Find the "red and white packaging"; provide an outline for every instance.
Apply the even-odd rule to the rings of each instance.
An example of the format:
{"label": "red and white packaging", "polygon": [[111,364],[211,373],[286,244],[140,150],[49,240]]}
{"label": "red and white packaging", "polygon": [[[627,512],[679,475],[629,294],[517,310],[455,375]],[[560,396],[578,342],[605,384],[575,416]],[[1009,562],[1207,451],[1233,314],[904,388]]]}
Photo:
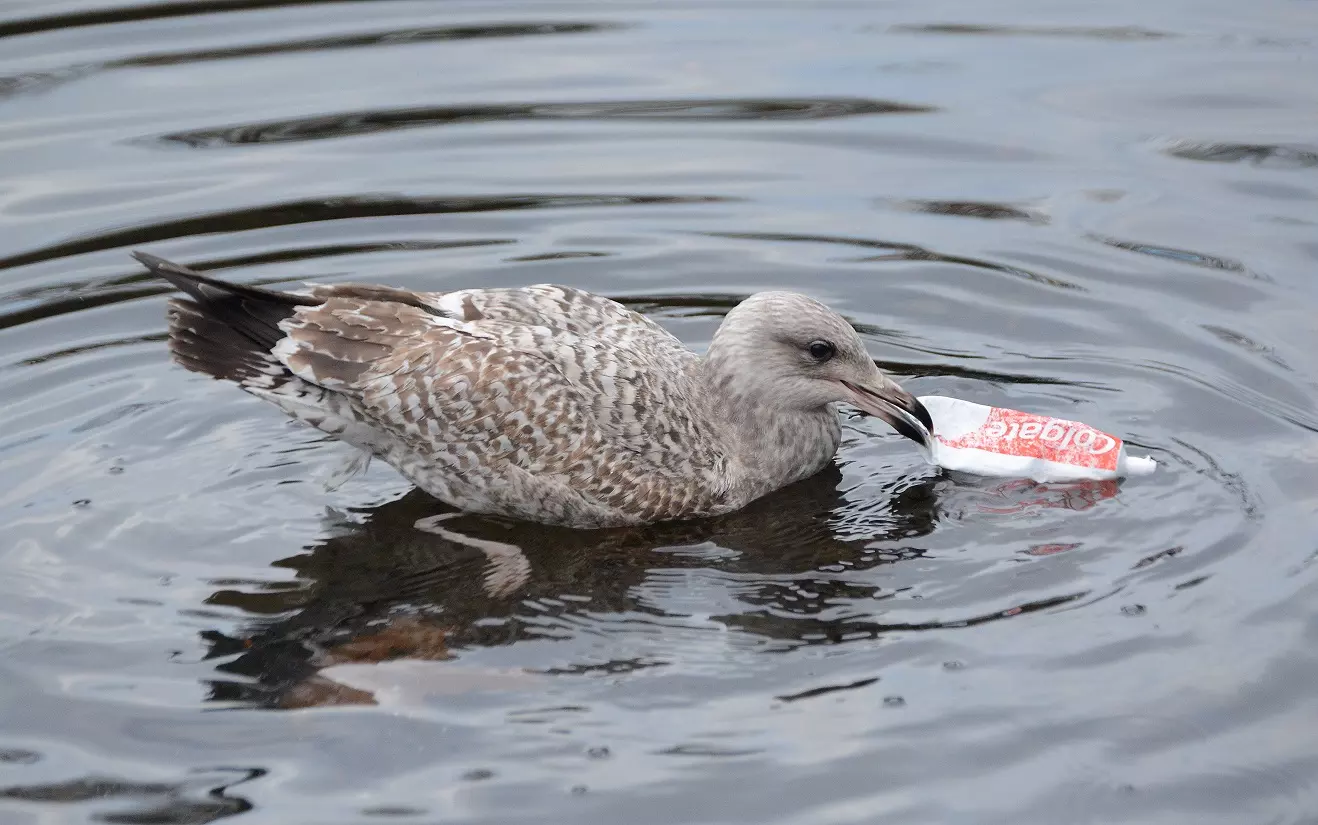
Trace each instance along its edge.
{"label": "red and white packaging", "polygon": [[1027,478],[1041,482],[1115,479],[1152,473],[1157,465],[1153,458],[1128,455],[1122,439],[1079,422],[979,404],[941,396],[921,396],[920,400],[929,411],[935,427],[929,457],[932,463],[947,469],[982,475]]}

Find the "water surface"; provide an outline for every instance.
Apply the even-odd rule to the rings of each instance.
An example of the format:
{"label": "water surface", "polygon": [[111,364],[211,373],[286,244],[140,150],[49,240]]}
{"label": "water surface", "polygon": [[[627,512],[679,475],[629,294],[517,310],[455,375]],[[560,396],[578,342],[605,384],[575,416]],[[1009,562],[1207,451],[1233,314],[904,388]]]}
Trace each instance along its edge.
{"label": "water surface", "polygon": [[[5,822],[484,823],[1311,823],[1318,808],[1318,563],[1318,85],[1313,84],[1318,6],[1305,0],[1071,3],[485,2],[224,0],[142,3],[11,0],[0,9],[0,690],[0,820]],[[912,389],[1077,418],[1120,434],[1161,462],[1158,474],[1121,483],[1058,485],[953,477],[925,466],[911,444],[871,419],[850,419],[836,467],[726,518],[642,530],[578,533],[464,518],[464,533],[521,549],[530,573],[509,589],[479,551],[412,528],[442,507],[382,466],[334,491],[325,486],[347,452],[257,400],[169,363],[164,342],[166,294],[127,255],[136,247],[249,283],[358,280],[429,289],[559,282],[598,291],[643,310],[701,349],[730,305],[761,288],[797,288],[831,303],[857,324],[876,359]]]}

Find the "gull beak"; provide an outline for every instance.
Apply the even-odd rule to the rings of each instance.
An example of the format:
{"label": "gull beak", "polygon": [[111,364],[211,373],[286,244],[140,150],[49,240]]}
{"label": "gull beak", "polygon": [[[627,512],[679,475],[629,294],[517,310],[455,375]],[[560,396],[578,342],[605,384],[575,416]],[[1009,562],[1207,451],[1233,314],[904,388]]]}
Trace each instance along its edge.
{"label": "gull beak", "polygon": [[848,392],[849,402],[863,412],[880,418],[889,424],[900,434],[928,448],[932,441],[933,423],[930,414],[920,401],[893,381],[881,377],[879,386],[855,384],[845,381],[841,382]]}

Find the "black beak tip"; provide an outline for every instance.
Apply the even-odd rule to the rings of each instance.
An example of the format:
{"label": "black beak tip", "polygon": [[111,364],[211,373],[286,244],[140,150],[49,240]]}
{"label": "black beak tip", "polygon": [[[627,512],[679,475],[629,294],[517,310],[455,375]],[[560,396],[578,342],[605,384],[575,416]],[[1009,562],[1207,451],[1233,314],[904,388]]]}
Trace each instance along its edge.
{"label": "black beak tip", "polygon": [[924,431],[914,426],[908,421],[901,417],[894,417],[889,422],[896,432],[903,436],[923,445],[927,445],[927,438]]}
{"label": "black beak tip", "polygon": [[916,398],[912,397],[911,412],[925,427],[928,432],[932,435],[934,431],[934,427],[931,415],[925,406]]}

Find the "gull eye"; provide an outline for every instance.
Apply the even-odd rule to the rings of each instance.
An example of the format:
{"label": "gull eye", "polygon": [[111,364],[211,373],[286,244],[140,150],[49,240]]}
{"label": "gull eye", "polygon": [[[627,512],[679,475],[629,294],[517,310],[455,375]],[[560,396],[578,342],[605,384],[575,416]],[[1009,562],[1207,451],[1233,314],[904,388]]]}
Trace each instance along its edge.
{"label": "gull eye", "polygon": [[825,362],[832,358],[836,353],[836,347],[830,342],[822,340],[817,340],[810,343],[808,347],[808,351],[811,357],[817,361],[821,362]]}

